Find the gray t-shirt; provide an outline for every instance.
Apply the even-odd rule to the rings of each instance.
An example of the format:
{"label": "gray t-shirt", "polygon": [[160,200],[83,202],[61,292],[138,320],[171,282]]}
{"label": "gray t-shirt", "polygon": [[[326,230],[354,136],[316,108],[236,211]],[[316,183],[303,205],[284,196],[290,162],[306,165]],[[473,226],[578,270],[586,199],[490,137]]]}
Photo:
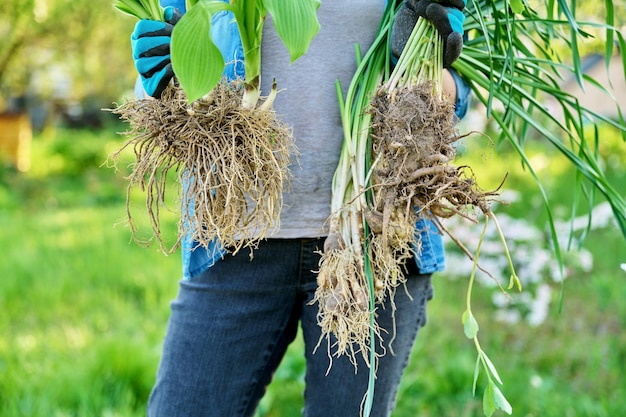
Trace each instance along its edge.
{"label": "gray t-shirt", "polygon": [[290,55],[275,31],[271,17],[266,20],[262,42],[262,92],[267,94],[275,77],[280,91],[273,105],[279,118],[292,127],[296,146],[300,153],[298,161],[291,166],[293,177],[290,191],[285,193],[280,228],[271,237],[288,238],[317,237],[326,235],[326,223],[330,213],[332,179],[338,162],[343,140],[343,135],[335,84],[339,79],[345,94],[356,68],[355,44],[359,44],[363,54],[367,51],[373,41],[384,11],[384,2],[380,0],[347,0],[343,1],[323,1],[318,11],[318,17],[321,27],[306,54],[290,64]]}

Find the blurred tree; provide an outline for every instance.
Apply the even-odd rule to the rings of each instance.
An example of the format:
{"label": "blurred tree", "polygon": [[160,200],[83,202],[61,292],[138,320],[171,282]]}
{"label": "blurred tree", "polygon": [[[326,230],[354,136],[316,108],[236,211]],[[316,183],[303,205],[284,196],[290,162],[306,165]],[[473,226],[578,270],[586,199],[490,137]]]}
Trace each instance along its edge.
{"label": "blurred tree", "polygon": [[[0,94],[0,112],[6,110],[10,99],[12,103],[26,97],[35,97],[39,100],[64,104],[92,102],[95,109],[101,104],[119,100],[121,96],[132,88],[136,76],[130,56],[129,38],[135,20],[118,12],[112,6],[114,0],[5,0],[0,3]],[[607,11],[589,3],[576,8],[580,20],[587,16],[592,20],[598,14],[601,21]],[[618,28],[626,22],[625,0],[616,0],[615,4],[614,19]],[[601,49],[603,33],[594,33],[598,37],[586,40],[584,48]],[[18,106],[24,105],[24,99],[18,101]]]}
{"label": "blurred tree", "polygon": [[0,7],[0,66],[0,97],[4,97],[4,103],[0,102],[0,112],[7,104],[7,99],[12,97],[35,96],[45,99],[80,101],[87,97],[97,97],[103,100],[118,100],[122,92],[132,87],[135,75],[130,54],[129,38],[134,21],[114,10],[111,1],[72,0],[7,0]]}

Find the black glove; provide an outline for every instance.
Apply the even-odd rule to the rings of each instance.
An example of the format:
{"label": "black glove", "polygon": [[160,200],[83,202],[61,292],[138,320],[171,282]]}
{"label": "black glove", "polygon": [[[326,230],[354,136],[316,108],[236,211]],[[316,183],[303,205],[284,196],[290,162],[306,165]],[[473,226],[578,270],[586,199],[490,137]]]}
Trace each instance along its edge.
{"label": "black glove", "polygon": [[171,34],[174,26],[182,16],[180,11],[171,6],[164,8],[165,22],[144,19],[136,23],[131,39],[132,53],[136,69],[140,75],[144,90],[152,97],[159,98],[174,75],[170,59],[170,52]]}
{"label": "black glove", "polygon": [[417,21],[421,17],[430,21],[444,40],[443,63],[443,68],[449,68],[460,55],[463,47],[463,25],[465,18],[463,11],[467,0],[442,0],[438,2],[429,0],[405,0],[398,11],[393,24],[391,36],[391,46],[394,56],[399,57],[410,36]]}

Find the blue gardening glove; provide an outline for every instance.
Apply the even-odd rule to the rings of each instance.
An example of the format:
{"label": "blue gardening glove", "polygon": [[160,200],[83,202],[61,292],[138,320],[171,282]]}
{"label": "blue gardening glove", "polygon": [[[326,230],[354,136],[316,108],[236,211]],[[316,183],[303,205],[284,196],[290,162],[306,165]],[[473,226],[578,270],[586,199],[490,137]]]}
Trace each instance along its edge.
{"label": "blue gardening glove", "polygon": [[165,22],[145,19],[138,21],[131,36],[131,43],[133,59],[146,93],[155,98],[159,98],[174,75],[170,59],[170,50],[171,34],[174,26],[183,15],[177,8],[169,6],[164,9]]}
{"label": "blue gardening glove", "polygon": [[425,18],[432,23],[444,41],[443,62],[443,68],[449,68],[460,55],[463,47],[463,25],[465,18],[463,11],[467,0],[443,0],[439,1],[423,0],[405,0],[396,15],[392,29],[391,38],[392,53],[399,58],[419,17]]}

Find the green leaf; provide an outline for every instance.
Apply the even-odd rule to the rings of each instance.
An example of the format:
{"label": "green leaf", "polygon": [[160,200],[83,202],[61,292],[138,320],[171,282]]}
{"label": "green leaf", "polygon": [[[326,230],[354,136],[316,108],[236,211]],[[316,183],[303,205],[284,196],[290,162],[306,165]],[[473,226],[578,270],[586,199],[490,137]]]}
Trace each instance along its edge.
{"label": "green leaf", "polygon": [[211,38],[211,14],[205,2],[199,2],[185,14],[175,26],[172,34],[171,51],[171,57],[173,69],[178,79],[190,102],[197,100],[212,90],[220,80],[224,69],[224,60],[222,54]]}
{"label": "green leaf", "polygon": [[[571,161],[574,168],[600,192],[610,204],[621,232],[626,236],[626,200],[611,183],[606,176],[598,155],[588,151],[585,127],[592,123],[598,125],[605,123],[615,127],[626,139],[626,130],[621,109],[616,105],[619,116],[617,121],[591,110],[561,88],[563,74],[571,74],[596,87],[599,83],[581,70],[579,59],[581,54],[569,52],[566,60],[557,57],[552,48],[555,42],[563,43],[576,50],[579,43],[572,43],[572,30],[582,37],[588,36],[583,27],[607,28],[607,41],[612,45],[604,49],[612,52],[614,39],[618,41],[622,62],[626,64],[626,49],[621,32],[611,30],[615,12],[607,5],[606,24],[575,21],[577,3],[564,0],[552,0],[536,6],[546,9],[538,12],[530,8],[525,9],[523,17],[506,20],[507,2],[502,0],[492,2],[468,2],[468,14],[478,18],[466,20],[465,29],[477,34],[465,42],[461,58],[453,65],[471,85],[476,97],[487,106],[487,115],[495,120],[501,129],[501,138],[509,140],[519,153],[523,164],[529,168],[539,187],[548,211],[550,232],[556,238],[550,205],[541,183],[523,153],[526,136],[538,134],[552,144]],[[553,98],[562,111],[562,117],[557,117],[544,103],[545,96]],[[502,103],[506,113],[491,108],[492,101]],[[562,269],[559,246],[555,242],[554,251]],[[515,59],[510,60],[511,50]]]}
{"label": "green leaf", "polygon": [[485,416],[490,417],[494,413],[497,408],[494,396],[494,390],[493,392],[494,387],[493,382],[490,381],[487,387],[484,392],[483,397],[483,412]]}
{"label": "green leaf", "polygon": [[497,408],[498,408],[510,415],[512,414],[512,407],[508,401],[506,399],[499,388],[498,387],[494,385],[492,389],[493,389],[493,398]]}
{"label": "green leaf", "polygon": [[123,0],[119,0],[112,6],[121,12],[137,18],[138,19],[147,19],[151,18],[149,11],[144,8],[142,4],[135,1]]}
{"label": "green leaf", "polygon": [[462,323],[464,327],[464,332],[466,336],[470,339],[475,338],[479,330],[479,327],[477,322],[470,310],[468,309],[463,313],[462,318]]}
{"label": "green leaf", "polygon": [[118,0],[112,5],[117,9],[123,13],[133,16],[139,19],[164,20],[163,14],[163,10],[160,5],[159,0]]}
{"label": "green leaf", "polygon": [[522,285],[520,280],[518,276],[514,273],[512,273],[510,277],[508,288],[509,289],[513,289],[511,288],[516,287],[518,291],[522,291]]}
{"label": "green leaf", "polygon": [[494,365],[488,357],[484,352],[481,352],[481,355],[490,372],[495,379],[502,385],[502,381]]}
{"label": "green leaf", "polygon": [[186,0],[186,9],[189,10],[197,3],[198,3],[199,0]]}
{"label": "green leaf", "polygon": [[139,0],[145,10],[148,11],[151,19],[163,21],[164,19],[163,10],[160,4],[159,0]]}
{"label": "green leaf", "polygon": [[265,0],[264,5],[269,13],[272,15],[275,27],[278,34],[290,53],[292,63],[307,51],[311,41],[318,32],[320,27],[317,17],[317,10],[321,4],[320,0]]}
{"label": "green leaf", "polygon": [[475,366],[474,373],[472,389],[472,394],[475,396],[477,383],[480,371],[480,368],[481,358],[478,354]]}
{"label": "green leaf", "polygon": [[522,1],[520,0],[510,0],[510,4],[511,10],[515,13],[519,14],[523,12],[525,8],[525,7]]}

